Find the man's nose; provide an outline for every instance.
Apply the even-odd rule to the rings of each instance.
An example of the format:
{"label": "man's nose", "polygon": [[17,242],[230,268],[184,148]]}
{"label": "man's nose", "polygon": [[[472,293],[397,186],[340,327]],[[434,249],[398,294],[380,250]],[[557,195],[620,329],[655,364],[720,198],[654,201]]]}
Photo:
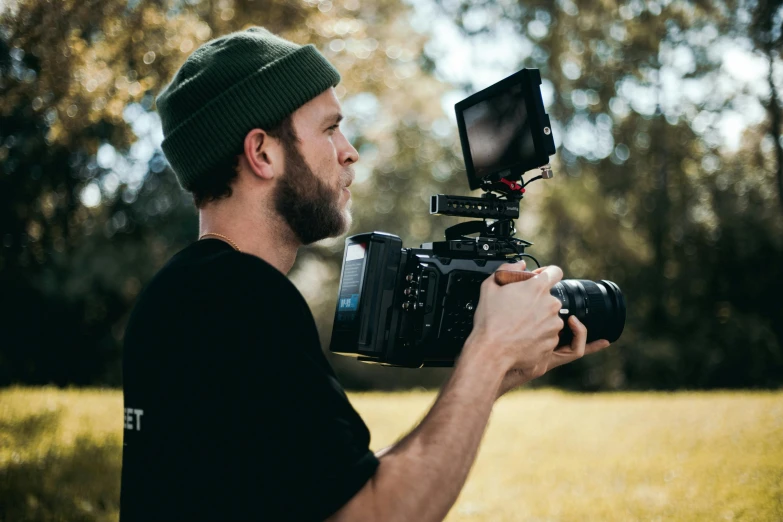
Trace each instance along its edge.
{"label": "man's nose", "polygon": [[342,142],[339,150],[338,159],[341,165],[346,166],[355,163],[359,160],[359,153],[341,132]]}

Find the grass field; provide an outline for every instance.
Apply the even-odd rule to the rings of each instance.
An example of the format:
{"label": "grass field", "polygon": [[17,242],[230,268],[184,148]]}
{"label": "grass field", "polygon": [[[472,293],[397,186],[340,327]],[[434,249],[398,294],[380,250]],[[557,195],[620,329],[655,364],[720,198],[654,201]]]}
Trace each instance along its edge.
{"label": "grass field", "polygon": [[[476,463],[458,501],[447,518],[449,522],[542,521],[783,521],[783,392],[643,393],[587,395],[545,391],[519,391],[502,398],[496,405]],[[122,397],[119,391],[14,388],[0,392],[0,521],[32,520],[117,521],[121,453]],[[393,443],[421,419],[435,399],[434,392],[349,394],[353,403],[371,429],[373,450]]]}

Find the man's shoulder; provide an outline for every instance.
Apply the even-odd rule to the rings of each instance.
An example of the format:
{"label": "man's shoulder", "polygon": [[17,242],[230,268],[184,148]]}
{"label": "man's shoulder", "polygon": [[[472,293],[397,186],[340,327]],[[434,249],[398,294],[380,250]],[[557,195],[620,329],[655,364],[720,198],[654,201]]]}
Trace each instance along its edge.
{"label": "man's shoulder", "polygon": [[[124,334],[124,345],[128,353],[142,354],[163,350],[169,354],[187,353],[190,358],[204,353],[217,354],[226,360],[246,357],[247,346],[261,347],[267,359],[284,359],[296,357],[301,352],[317,358],[320,353],[320,342],[314,318],[306,301],[293,283],[279,271],[258,257],[229,249],[192,255],[186,248],[171,259],[146,286],[133,307]],[[272,349],[286,345],[296,349]]]}
{"label": "man's shoulder", "polygon": [[204,245],[205,241],[198,241],[186,247],[171,258],[155,275],[145,287],[137,299],[131,317],[131,323],[137,323],[132,319],[142,319],[143,324],[155,319],[162,320],[173,315],[195,317],[206,315],[215,317],[239,313],[243,315],[256,313],[260,322],[273,315],[275,310],[285,312],[287,316],[303,318],[312,315],[304,298],[294,284],[284,275],[270,264],[256,256],[236,251],[230,247],[226,248],[215,239],[212,245]]}
{"label": "man's shoulder", "polygon": [[217,240],[195,241],[177,253],[158,271],[147,286],[148,293],[172,295],[172,290],[184,294],[189,294],[183,289],[199,289],[213,293],[246,295],[254,291],[268,290],[291,295],[300,296],[299,292],[286,276],[261,258],[250,254],[239,252]]}

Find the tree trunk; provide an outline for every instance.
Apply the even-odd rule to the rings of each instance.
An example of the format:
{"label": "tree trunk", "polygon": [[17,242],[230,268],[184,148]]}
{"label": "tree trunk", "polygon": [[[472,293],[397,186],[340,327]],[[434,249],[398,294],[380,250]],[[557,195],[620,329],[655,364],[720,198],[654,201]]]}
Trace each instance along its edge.
{"label": "tree trunk", "polygon": [[778,93],[774,81],[774,74],[775,54],[772,44],[766,46],[766,52],[769,64],[768,75],[768,82],[770,89],[770,99],[768,105],[768,109],[770,117],[770,133],[773,139],[776,161],[776,167],[778,186],[779,202],[783,210],[783,145],[781,142],[781,110],[781,105],[778,97]]}

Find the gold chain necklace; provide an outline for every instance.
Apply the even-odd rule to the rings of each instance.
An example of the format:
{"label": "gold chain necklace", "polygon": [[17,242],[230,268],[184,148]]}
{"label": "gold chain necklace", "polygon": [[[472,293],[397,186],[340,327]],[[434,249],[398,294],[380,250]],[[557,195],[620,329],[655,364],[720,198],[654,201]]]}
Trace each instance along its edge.
{"label": "gold chain necklace", "polygon": [[213,236],[221,239],[225,241],[237,251],[240,252],[240,250],[236,244],[229,238],[226,236],[216,233],[206,233],[199,237],[199,241],[200,240],[208,236]]}

